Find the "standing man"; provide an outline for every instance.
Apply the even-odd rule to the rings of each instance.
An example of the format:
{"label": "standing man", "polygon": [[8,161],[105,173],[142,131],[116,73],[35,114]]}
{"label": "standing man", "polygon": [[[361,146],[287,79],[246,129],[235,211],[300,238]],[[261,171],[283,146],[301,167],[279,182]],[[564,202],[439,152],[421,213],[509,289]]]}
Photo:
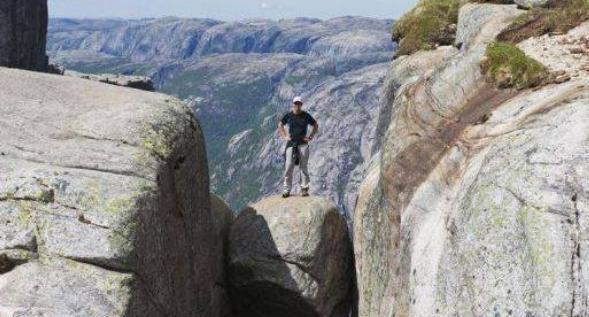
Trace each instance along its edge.
{"label": "standing man", "polygon": [[[285,154],[284,190],[282,195],[283,199],[289,197],[292,187],[293,173],[295,165],[299,165],[300,170],[303,175],[301,182],[302,197],[309,196],[309,185],[310,181],[308,169],[309,149],[309,142],[312,141],[319,128],[318,124],[314,118],[308,113],[302,110],[303,102],[301,97],[297,96],[293,101],[292,110],[285,114],[278,124],[278,130],[280,137],[287,142]],[[313,128],[311,134],[307,136],[307,131],[310,124]],[[288,135],[283,127],[288,124]]]}

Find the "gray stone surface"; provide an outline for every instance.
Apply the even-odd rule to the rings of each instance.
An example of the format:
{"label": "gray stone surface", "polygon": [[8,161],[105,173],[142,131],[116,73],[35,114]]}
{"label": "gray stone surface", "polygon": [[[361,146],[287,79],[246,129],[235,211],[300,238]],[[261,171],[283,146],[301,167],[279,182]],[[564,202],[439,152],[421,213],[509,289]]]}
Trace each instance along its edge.
{"label": "gray stone surface", "polygon": [[311,316],[338,317],[348,316],[353,274],[351,246],[345,221],[336,208],[327,199],[319,197],[292,197],[285,200],[277,195],[258,202],[248,207],[241,212],[231,228],[228,270],[232,292],[232,300],[235,307],[237,316]]}
{"label": "gray stone surface", "polygon": [[146,76],[129,76],[117,74],[101,74],[97,75],[93,74],[87,74],[69,70],[65,70],[62,74],[66,76],[80,78],[124,87],[133,88],[149,91],[154,91],[154,85],[152,79]]}
{"label": "gray stone surface", "polygon": [[[401,85],[390,85],[395,91],[389,92],[384,107],[390,108],[390,120],[379,151],[363,183],[355,212],[354,233],[360,316],[583,316],[588,314],[586,258],[583,251],[586,241],[589,193],[587,189],[589,136],[589,81],[583,76],[562,84],[521,91],[499,90],[485,82],[479,70],[486,43],[493,32],[487,32],[484,26],[466,37],[474,40],[467,50],[444,57],[438,65],[428,68],[432,52],[421,52],[394,62],[392,74],[409,74],[406,78],[390,80]],[[414,76],[404,71],[407,65],[425,65],[423,73]],[[487,12],[488,5],[479,4],[464,8],[472,12]],[[477,21],[491,21],[489,16]],[[542,54],[554,54],[550,49]]]}
{"label": "gray stone surface", "polygon": [[515,3],[520,6],[524,8],[530,8],[543,7],[549,4],[550,0],[514,0]]}
{"label": "gray stone surface", "polygon": [[47,0],[29,0],[25,1],[13,0],[0,1],[0,66],[42,71],[46,70],[48,66],[48,60],[45,52],[47,33],[48,13],[47,4]]}
{"label": "gray stone surface", "polygon": [[209,184],[203,136],[189,109],[181,102],[168,96],[117,87],[69,77],[0,68],[0,252],[11,265],[0,274],[0,312],[16,316],[217,316],[221,307],[213,306],[221,292],[210,292],[222,281],[221,250],[210,207]]}
{"label": "gray stone surface", "polygon": [[516,5],[485,4],[467,3],[459,10],[459,22],[456,37],[456,44],[462,44],[464,50],[479,44],[487,44],[495,40],[495,37],[505,28],[518,16],[526,12],[518,9]]}

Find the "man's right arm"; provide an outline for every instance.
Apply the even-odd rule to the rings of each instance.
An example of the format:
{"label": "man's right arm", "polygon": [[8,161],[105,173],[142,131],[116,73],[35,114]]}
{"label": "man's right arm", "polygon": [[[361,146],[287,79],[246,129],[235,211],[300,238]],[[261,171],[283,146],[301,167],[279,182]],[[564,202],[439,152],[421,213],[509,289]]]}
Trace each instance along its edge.
{"label": "man's right arm", "polygon": [[280,136],[283,140],[290,140],[290,139],[287,134],[284,128],[284,124],[281,122],[279,122],[278,125],[278,132]]}

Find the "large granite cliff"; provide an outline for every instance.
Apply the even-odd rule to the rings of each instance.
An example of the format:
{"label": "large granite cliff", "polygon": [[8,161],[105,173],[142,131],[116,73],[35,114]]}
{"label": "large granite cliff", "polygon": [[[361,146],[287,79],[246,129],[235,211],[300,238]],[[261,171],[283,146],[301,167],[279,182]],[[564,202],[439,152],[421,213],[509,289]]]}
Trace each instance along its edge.
{"label": "large granite cliff", "polygon": [[[359,316],[586,316],[588,312],[587,242],[589,206],[589,91],[587,36],[589,21],[563,32],[530,37],[516,46],[495,43],[496,36],[508,27],[515,31],[519,27],[528,34],[541,31],[541,14],[554,14],[547,11],[526,12],[508,4],[465,4],[459,11],[455,47],[441,45],[400,57],[393,62],[385,101],[381,109],[382,145],[361,187],[353,224],[359,295]],[[541,69],[545,75],[539,81],[527,75],[527,64],[531,70]],[[489,63],[500,63],[493,78],[484,75]],[[509,48],[509,54],[493,56],[497,49]],[[500,85],[517,84],[519,88],[497,88],[497,77]],[[580,6],[570,7],[549,10],[582,10]],[[523,24],[531,16],[535,23]],[[525,88],[525,83],[537,86],[532,89]]]}

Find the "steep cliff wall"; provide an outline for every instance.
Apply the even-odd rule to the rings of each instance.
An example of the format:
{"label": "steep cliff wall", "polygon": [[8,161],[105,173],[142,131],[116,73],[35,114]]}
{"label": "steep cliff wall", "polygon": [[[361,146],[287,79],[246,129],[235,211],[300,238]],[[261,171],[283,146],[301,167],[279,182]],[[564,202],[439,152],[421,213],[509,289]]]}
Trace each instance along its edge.
{"label": "steep cliff wall", "polygon": [[467,4],[460,11],[457,39],[462,48],[442,47],[399,58],[393,64],[387,102],[381,111],[381,122],[388,122],[378,157],[361,187],[355,212],[354,235],[358,280],[360,316],[582,316],[588,313],[586,300],[589,278],[586,271],[589,204],[589,83],[584,63],[588,55],[577,50],[562,49],[561,44],[581,46],[589,24],[585,23],[564,35],[548,35],[530,39],[517,45],[526,53],[542,62],[550,73],[569,76],[557,83],[526,90],[498,89],[481,73],[481,63],[485,58],[487,47],[498,33],[524,12],[511,5],[484,4]]}

